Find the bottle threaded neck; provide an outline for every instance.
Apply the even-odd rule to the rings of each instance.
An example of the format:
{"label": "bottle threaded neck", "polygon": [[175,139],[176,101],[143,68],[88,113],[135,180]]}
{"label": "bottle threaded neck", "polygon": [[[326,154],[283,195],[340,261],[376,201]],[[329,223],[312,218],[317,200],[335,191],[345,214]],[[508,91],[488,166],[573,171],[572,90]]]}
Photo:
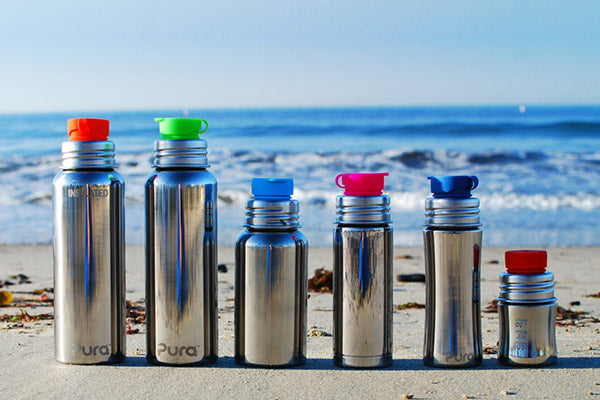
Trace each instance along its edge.
{"label": "bottle threaded neck", "polygon": [[550,272],[546,272],[541,274],[531,275],[522,275],[512,274],[504,272],[500,276],[500,291],[498,299],[498,303],[504,303],[522,305],[541,303],[550,303],[556,301],[554,294],[554,275]]}
{"label": "bottle threaded neck", "polygon": [[391,216],[390,198],[388,195],[370,196],[355,196],[339,195],[336,199],[336,224],[348,224],[377,225],[392,223]]}
{"label": "bottle threaded neck", "polygon": [[115,145],[111,140],[105,141],[68,141],[62,143],[62,164],[61,168],[64,170],[79,169],[113,169],[117,167],[115,159]]}
{"label": "bottle threaded neck", "polygon": [[152,167],[156,168],[167,167],[208,168],[209,166],[207,156],[207,144],[205,140],[201,139],[193,140],[160,140],[155,142]]}
{"label": "bottle threaded neck", "polygon": [[296,229],[300,227],[299,220],[299,204],[297,200],[286,200],[282,201],[270,200],[263,200],[249,199],[246,204],[246,222],[243,227],[255,229],[272,230],[283,230]]}
{"label": "bottle threaded neck", "polygon": [[480,219],[480,203],[479,199],[475,197],[465,198],[436,198],[432,197],[425,200],[425,226],[430,227],[451,227],[474,228],[481,226]]}

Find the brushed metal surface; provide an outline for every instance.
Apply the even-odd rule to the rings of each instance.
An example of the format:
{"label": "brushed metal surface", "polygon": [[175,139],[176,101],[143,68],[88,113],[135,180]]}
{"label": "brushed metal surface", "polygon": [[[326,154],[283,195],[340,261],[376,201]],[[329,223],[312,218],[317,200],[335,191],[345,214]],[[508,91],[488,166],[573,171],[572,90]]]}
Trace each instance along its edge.
{"label": "brushed metal surface", "polygon": [[481,322],[480,309],[480,272],[482,229],[464,230],[424,230],[425,250],[426,286],[426,316],[424,354],[424,363],[429,366],[444,367],[466,367],[480,365],[482,360]]}
{"label": "brushed metal surface", "polygon": [[555,328],[557,308],[557,299],[554,295],[554,275],[550,271],[540,274],[528,275],[510,274],[505,272],[500,275],[500,291],[498,299],[499,323],[499,348],[498,359],[501,364],[512,366],[529,367],[545,366],[554,364],[557,360],[557,353]]}
{"label": "brushed metal surface", "polygon": [[294,229],[287,232],[261,232],[247,230],[241,234],[236,243],[235,348],[235,359],[239,364],[264,367],[286,367],[304,364],[306,360],[307,274],[307,260],[308,242],[301,232]]}
{"label": "brushed metal surface", "polygon": [[536,306],[526,306],[498,303],[499,319],[499,348],[498,359],[501,364],[512,366],[521,366],[530,367],[545,366],[555,364],[557,360],[557,354],[555,328],[557,304],[555,300],[549,304],[540,304]]}
{"label": "brushed metal surface", "polygon": [[124,216],[123,206],[124,184],[120,175],[113,170],[88,169],[84,170],[67,170],[58,174],[53,181],[54,221],[54,257],[55,355],[57,360],[63,363],[78,364],[110,363],[123,361],[125,357],[125,313]]}
{"label": "brushed metal surface", "polygon": [[334,231],[333,314],[334,318],[333,333],[334,364],[341,367],[362,368],[388,367],[392,362],[393,308],[392,288],[393,232],[390,226],[376,227],[361,227],[337,226]]}
{"label": "brushed metal surface", "polygon": [[147,360],[152,363],[176,365],[199,364],[215,362],[217,358],[217,290],[216,267],[217,245],[216,218],[217,183],[213,175],[204,169],[173,169],[158,169],[150,175],[146,183],[146,295],[147,317]]}

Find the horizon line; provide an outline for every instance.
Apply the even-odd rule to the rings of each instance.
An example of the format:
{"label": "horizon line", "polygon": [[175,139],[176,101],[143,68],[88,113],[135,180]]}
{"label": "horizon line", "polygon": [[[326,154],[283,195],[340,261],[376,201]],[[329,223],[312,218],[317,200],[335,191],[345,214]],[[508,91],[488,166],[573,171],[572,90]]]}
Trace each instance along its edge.
{"label": "horizon line", "polygon": [[600,103],[520,103],[516,102],[514,103],[442,103],[429,104],[367,105],[318,105],[310,106],[306,105],[268,106],[228,106],[206,107],[180,107],[176,108],[172,107],[160,108],[153,107],[143,108],[124,108],[90,109],[86,108],[57,110],[5,111],[0,110],[0,116],[21,115],[50,115],[76,113],[115,113],[168,111],[169,112],[188,113],[192,111],[234,111],[285,110],[330,109],[373,109],[377,108],[386,109],[435,108],[503,108],[514,107],[518,108],[523,107],[549,108],[556,107],[600,107]]}

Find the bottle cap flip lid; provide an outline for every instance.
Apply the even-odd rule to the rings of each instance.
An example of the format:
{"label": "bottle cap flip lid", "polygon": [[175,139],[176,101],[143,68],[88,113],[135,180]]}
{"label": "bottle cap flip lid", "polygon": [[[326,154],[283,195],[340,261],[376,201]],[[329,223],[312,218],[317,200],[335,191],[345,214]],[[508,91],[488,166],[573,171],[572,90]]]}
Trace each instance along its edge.
{"label": "bottle cap flip lid", "polygon": [[159,122],[159,127],[161,139],[166,140],[199,140],[199,133],[204,133],[208,128],[208,124],[206,120],[189,118],[155,118],[155,122]]}
{"label": "bottle cap flip lid", "polygon": [[68,135],[70,141],[104,141],[108,140],[109,134],[109,120],[105,119],[85,118],[68,119]]}
{"label": "bottle cap flip lid", "polygon": [[294,181],[290,178],[252,178],[252,193],[255,200],[275,201],[290,200],[294,190]]}
{"label": "bottle cap flip lid", "polygon": [[505,261],[507,272],[512,274],[525,275],[533,275],[542,274],[545,272],[547,265],[547,252],[542,250],[513,250],[505,252]]}
{"label": "bottle cap flip lid", "polygon": [[336,185],[344,190],[344,195],[353,196],[378,196],[383,193],[384,185],[384,178],[390,174],[386,172],[384,173],[350,173],[338,175],[335,180]]}
{"label": "bottle cap flip lid", "polygon": [[467,198],[471,197],[471,191],[477,187],[479,183],[477,176],[457,175],[454,176],[428,176],[431,186],[431,190],[434,198]]}

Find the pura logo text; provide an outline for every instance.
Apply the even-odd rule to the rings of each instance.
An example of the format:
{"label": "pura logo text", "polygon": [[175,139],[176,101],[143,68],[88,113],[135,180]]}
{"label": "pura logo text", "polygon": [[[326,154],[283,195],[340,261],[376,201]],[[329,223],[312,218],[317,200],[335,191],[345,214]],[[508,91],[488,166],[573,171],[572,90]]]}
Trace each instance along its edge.
{"label": "pura logo text", "polygon": [[472,353],[465,353],[463,354],[450,354],[446,355],[446,362],[453,362],[451,361],[458,362],[468,362],[474,359],[476,354]]}
{"label": "pura logo text", "polygon": [[183,356],[183,355],[191,357],[198,357],[198,348],[201,346],[171,346],[164,343],[159,343],[157,346],[157,356],[159,356],[165,352],[170,356]]}
{"label": "pura logo text", "polygon": [[87,189],[82,187],[73,187],[67,189],[67,196],[70,197],[108,197],[109,193],[108,189],[102,188],[91,188]]}
{"label": "pura logo text", "polygon": [[95,345],[84,346],[77,344],[75,347],[75,352],[80,353],[87,357],[92,356],[96,356],[101,355],[106,356],[110,355],[110,344],[100,345]]}

